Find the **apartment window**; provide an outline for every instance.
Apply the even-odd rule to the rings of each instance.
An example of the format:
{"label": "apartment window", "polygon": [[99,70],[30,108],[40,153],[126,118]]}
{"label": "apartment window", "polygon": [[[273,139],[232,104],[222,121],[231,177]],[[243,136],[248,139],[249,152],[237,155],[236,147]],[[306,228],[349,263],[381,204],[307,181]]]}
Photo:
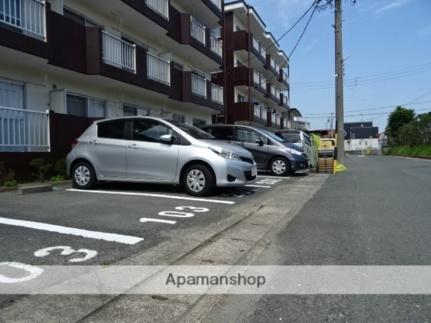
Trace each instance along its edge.
{"label": "apartment window", "polygon": [[100,118],[104,118],[106,115],[106,102],[103,100],[68,93],[66,99],[66,105],[67,114],[77,116],[83,117]]}
{"label": "apartment window", "polygon": [[185,123],[185,116],[180,114],[175,114],[174,112],[173,116],[173,120],[179,122]]}
{"label": "apartment window", "polygon": [[63,10],[63,14],[65,18],[69,19],[83,26],[93,27],[97,26],[97,24],[88,20],[88,18],[74,11],[67,8],[64,8]]}
{"label": "apartment window", "polygon": [[126,116],[136,116],[138,115],[138,111],[137,107],[127,106],[129,105],[124,105],[123,108],[123,115]]}
{"label": "apartment window", "polygon": [[89,98],[88,103],[88,117],[95,118],[104,118],[106,114],[106,102],[103,100],[93,98]]}
{"label": "apartment window", "polygon": [[193,124],[195,127],[199,127],[200,128],[206,125],[207,123],[206,121],[201,119],[195,118],[193,118]]}
{"label": "apartment window", "polygon": [[87,113],[87,98],[80,96],[69,94],[67,94],[67,114],[77,116],[85,117]]}
{"label": "apartment window", "polygon": [[237,101],[241,103],[244,102],[246,102],[246,100],[244,96],[239,94],[237,96]]}
{"label": "apartment window", "polygon": [[24,109],[24,88],[22,84],[20,84],[4,81],[0,81],[0,107],[12,108],[19,109]]}

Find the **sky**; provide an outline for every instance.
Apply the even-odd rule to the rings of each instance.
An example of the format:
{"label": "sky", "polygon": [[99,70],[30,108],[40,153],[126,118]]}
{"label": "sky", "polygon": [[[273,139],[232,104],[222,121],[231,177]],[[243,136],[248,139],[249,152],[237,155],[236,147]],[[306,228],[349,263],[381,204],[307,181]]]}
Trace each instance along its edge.
{"label": "sky", "polygon": [[[353,5],[351,0],[343,0],[343,47],[345,63],[345,77],[344,98],[345,122],[364,121],[372,121],[382,132],[386,126],[389,113],[399,104],[414,109],[419,113],[431,111],[431,0],[359,0]],[[302,40],[290,60],[291,106],[298,108],[306,120],[311,122],[311,129],[327,128],[329,124],[328,119],[335,114],[334,29],[334,9],[328,9],[324,11],[316,11]],[[313,0],[248,0],[249,4],[253,5],[267,25],[267,29],[278,39],[312,4]],[[289,55],[305,25],[305,18],[296,28],[280,41],[280,47]]]}

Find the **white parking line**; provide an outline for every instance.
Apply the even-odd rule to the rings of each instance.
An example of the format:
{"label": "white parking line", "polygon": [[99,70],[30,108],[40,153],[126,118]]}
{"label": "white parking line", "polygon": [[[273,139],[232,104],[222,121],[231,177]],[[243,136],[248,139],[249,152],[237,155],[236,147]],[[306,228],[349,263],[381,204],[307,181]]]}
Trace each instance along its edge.
{"label": "white parking line", "polygon": [[255,185],[251,184],[249,185],[245,185],[246,187],[261,188],[271,188],[271,186],[259,185]]}
{"label": "white parking line", "polygon": [[117,195],[138,196],[155,197],[169,199],[182,200],[202,202],[213,203],[232,205],[237,203],[233,201],[217,200],[213,199],[195,198],[182,196],[172,195],[157,194],[147,193],[125,192],[115,191],[88,190],[70,189],[65,190],[71,192],[89,193],[104,194]]}
{"label": "white parking line", "polygon": [[131,245],[134,245],[144,240],[143,238],[125,235],[93,231],[74,228],[38,222],[12,219],[0,217],[0,224],[29,228],[37,230],[45,231],[69,235],[78,236],[86,238],[109,241],[114,242]]}
{"label": "white parking line", "polygon": [[289,179],[289,177],[274,176],[266,175],[258,175],[257,178],[262,178],[277,179],[283,180],[285,179]]}

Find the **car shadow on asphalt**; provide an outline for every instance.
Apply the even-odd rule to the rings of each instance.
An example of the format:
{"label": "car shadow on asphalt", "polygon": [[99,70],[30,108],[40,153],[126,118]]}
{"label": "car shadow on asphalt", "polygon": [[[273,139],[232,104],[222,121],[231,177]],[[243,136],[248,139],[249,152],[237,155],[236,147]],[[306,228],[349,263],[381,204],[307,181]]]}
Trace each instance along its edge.
{"label": "car shadow on asphalt", "polygon": [[[122,182],[103,182],[98,185],[96,189],[110,191],[135,192],[146,193],[169,194],[181,195],[188,196],[184,190],[180,185],[176,185],[150,184]],[[254,188],[246,187],[235,187],[231,188],[217,188],[213,191],[209,197],[239,197],[250,196],[256,193],[256,191]]]}

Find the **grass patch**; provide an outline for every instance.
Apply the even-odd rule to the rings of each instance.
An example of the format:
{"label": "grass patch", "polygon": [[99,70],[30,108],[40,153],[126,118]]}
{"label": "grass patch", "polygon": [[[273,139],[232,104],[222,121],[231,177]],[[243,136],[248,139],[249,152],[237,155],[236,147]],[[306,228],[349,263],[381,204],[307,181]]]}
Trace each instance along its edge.
{"label": "grass patch", "polygon": [[388,147],[384,149],[383,153],[386,155],[408,156],[413,157],[427,157],[431,158],[431,145],[424,145],[420,146],[412,146],[414,147],[406,146],[398,146]]}

